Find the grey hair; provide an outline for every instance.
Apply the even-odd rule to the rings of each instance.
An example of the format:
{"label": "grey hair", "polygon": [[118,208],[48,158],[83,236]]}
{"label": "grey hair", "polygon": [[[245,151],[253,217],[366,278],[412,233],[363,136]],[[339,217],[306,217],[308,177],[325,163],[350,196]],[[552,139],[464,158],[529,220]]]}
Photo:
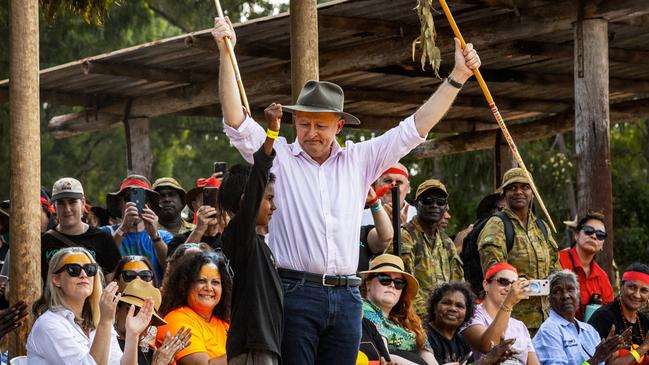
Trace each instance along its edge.
{"label": "grey hair", "polygon": [[578,295],[580,290],[577,275],[573,272],[567,269],[555,272],[548,277],[550,289],[551,292],[553,286],[560,280],[566,280],[574,284],[577,289]]}

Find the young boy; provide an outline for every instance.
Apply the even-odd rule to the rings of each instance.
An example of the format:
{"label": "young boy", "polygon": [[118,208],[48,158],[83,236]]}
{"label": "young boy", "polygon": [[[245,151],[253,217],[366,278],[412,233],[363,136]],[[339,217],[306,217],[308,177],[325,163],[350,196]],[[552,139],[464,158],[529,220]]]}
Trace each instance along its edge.
{"label": "young boy", "polygon": [[261,149],[254,154],[254,165],[250,168],[240,165],[232,167],[221,184],[219,195],[219,204],[222,212],[227,212],[232,218],[222,234],[222,247],[234,272],[231,320],[226,346],[229,365],[248,364],[278,364],[281,352],[281,340],[283,328],[283,298],[281,282],[277,270],[274,257],[263,236],[267,231],[267,226],[275,209],[274,198],[274,177],[269,173],[274,157],[273,144],[280,128],[281,106],[274,103],[265,109],[265,114],[268,125],[267,137]]}

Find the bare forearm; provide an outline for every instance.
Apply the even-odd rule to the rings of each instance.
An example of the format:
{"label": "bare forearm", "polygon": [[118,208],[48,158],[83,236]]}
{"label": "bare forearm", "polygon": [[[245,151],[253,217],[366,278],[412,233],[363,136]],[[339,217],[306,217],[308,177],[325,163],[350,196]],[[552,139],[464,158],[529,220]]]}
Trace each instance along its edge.
{"label": "bare forearm", "polygon": [[222,108],[222,112],[225,123],[236,129],[243,123],[245,116],[233,68],[226,50],[221,50],[220,56],[219,75],[219,98]]}
{"label": "bare forearm", "polygon": [[383,252],[388,247],[394,236],[394,231],[390,220],[385,210],[382,209],[377,212],[371,212],[374,220],[375,227],[368,235],[368,245],[373,253]]}
{"label": "bare forearm", "polygon": [[215,358],[211,359],[210,358],[209,365],[227,365],[227,356],[225,355]]}
{"label": "bare forearm", "polygon": [[131,334],[127,332],[124,346],[123,353],[120,363],[122,365],[132,365],[138,363],[138,346],[139,334]]}
{"label": "bare forearm", "polygon": [[185,242],[186,243],[200,243],[205,232],[204,230],[197,228],[190,233]]}
{"label": "bare forearm", "polygon": [[112,327],[112,323],[100,321],[96,330],[94,339],[90,349],[90,353],[93,358],[98,365],[103,365],[108,364],[110,345],[110,339]]}
{"label": "bare forearm", "polygon": [[156,250],[157,259],[159,263],[162,267],[165,267],[166,263],[168,249],[166,244],[162,238],[161,237],[158,239],[153,241],[155,252]]}
{"label": "bare forearm", "polygon": [[[428,101],[427,101],[419,108],[415,114],[415,124],[420,136],[425,138],[433,127],[440,122],[440,121],[450,108],[455,98],[458,94],[460,90],[454,87],[444,80],[435,92]],[[463,77],[455,74],[455,72],[451,72],[451,76],[453,79],[462,83],[467,80]]]}
{"label": "bare forearm", "polygon": [[499,343],[504,335],[507,328],[509,319],[510,317],[510,313],[506,311],[501,309],[498,313],[489,327],[485,331],[481,337],[480,346],[480,351],[484,353],[489,351],[492,343],[495,344]]}

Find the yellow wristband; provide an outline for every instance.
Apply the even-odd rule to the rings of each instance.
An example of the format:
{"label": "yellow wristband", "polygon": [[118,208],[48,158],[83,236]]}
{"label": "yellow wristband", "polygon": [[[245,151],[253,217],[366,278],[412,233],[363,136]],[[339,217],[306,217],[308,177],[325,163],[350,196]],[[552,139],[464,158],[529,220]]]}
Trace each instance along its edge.
{"label": "yellow wristband", "polygon": [[279,135],[279,131],[275,131],[268,129],[267,128],[266,134],[267,132],[267,137],[272,139],[276,139]]}
{"label": "yellow wristband", "polygon": [[635,349],[631,349],[629,352],[634,358],[638,364],[639,363],[642,361],[642,357],[639,354]]}

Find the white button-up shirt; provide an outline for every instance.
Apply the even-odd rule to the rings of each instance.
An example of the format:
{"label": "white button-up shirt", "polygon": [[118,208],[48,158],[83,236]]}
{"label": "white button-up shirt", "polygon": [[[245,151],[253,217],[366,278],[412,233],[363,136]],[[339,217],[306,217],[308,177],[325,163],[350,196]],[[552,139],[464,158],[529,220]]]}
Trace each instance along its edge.
{"label": "white button-up shirt", "polygon": [[[62,307],[53,310],[49,310],[44,313],[36,320],[28,337],[26,347],[28,360],[28,364],[33,365],[93,365],[97,364],[89,352],[96,332],[91,330],[89,338],[74,321],[75,316],[72,312]],[[117,339],[117,334],[113,328],[110,345],[108,364],[115,365],[120,364],[122,352]]]}
{"label": "white button-up shirt", "polygon": [[[277,154],[271,172],[276,175],[275,191],[277,211],[273,215],[269,230],[270,240],[269,244],[277,260],[278,267],[320,274],[348,275],[355,273],[358,263],[359,247],[358,243],[361,217],[369,186],[386,169],[395,164],[412,149],[425,140],[417,133],[413,115],[381,136],[359,143],[347,141],[344,149],[334,140],[330,157],[321,165],[314,161],[301,147],[297,141],[289,144],[285,138],[280,137],[275,141],[274,148]],[[252,155],[264,144],[266,136],[265,130],[251,118],[247,117],[237,130],[224,123],[225,131],[231,142],[248,162],[253,163]]]}

